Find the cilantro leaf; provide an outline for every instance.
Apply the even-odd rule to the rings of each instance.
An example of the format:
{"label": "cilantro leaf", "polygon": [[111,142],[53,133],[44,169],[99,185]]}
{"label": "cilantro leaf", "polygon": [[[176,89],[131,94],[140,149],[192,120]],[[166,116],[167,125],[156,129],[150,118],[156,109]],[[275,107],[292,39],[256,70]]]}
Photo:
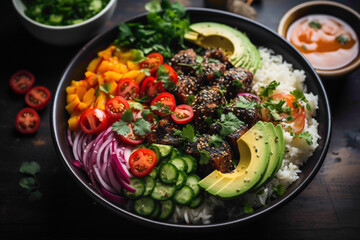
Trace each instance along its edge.
{"label": "cilantro leaf", "polygon": [[133,113],[131,109],[125,109],[125,110],[121,116],[121,120],[122,120],[128,123],[132,121],[134,117]]}
{"label": "cilantro leaf", "polygon": [[276,87],[280,85],[280,83],[275,81],[274,79],[267,87],[262,87],[260,91],[259,96],[266,97],[267,97],[271,96],[273,92],[276,88]]}
{"label": "cilantro leaf", "polygon": [[295,102],[293,104],[294,108],[296,108],[300,107],[300,103],[298,102],[302,101],[306,103],[306,107],[310,112],[311,110],[311,108],[309,104],[308,105],[308,100],[306,98],[304,94],[301,90],[297,89],[294,90],[289,93],[295,97]]}
{"label": "cilantro leaf", "polygon": [[223,139],[220,135],[216,134],[211,136],[210,137],[209,143],[208,141],[209,146],[213,146],[212,145],[216,148],[220,147],[223,141]]}
{"label": "cilantro leaf", "polygon": [[255,101],[249,101],[242,96],[239,96],[237,99],[236,103],[235,101],[235,106],[241,108],[249,109],[253,109],[257,104],[258,103],[254,100]]}
{"label": "cilantro leaf", "polygon": [[133,49],[131,50],[132,52],[132,61],[135,63],[139,63],[147,59],[147,57],[145,57],[143,51],[142,51],[138,49]]}
{"label": "cilantro leaf", "polygon": [[190,124],[187,124],[186,126],[181,129],[183,130],[174,129],[174,135],[179,136],[180,136],[180,139],[183,140],[191,142],[195,142],[196,138],[195,135],[195,131],[194,127]]}
{"label": "cilantro leaf", "polygon": [[343,35],[340,35],[336,37],[336,39],[340,44],[344,45],[349,41],[348,37]]}
{"label": "cilantro leaf", "polygon": [[107,94],[110,92],[111,88],[111,84],[109,83],[105,83],[100,86],[100,90],[106,93]]}
{"label": "cilantro leaf", "polygon": [[40,172],[40,165],[36,162],[32,161],[30,162],[23,162],[21,166],[20,167],[19,172],[23,174],[28,174],[33,176]]}
{"label": "cilantro leaf", "polygon": [[278,196],[282,196],[285,192],[286,190],[282,184],[278,184],[278,185],[273,187],[272,189]]}
{"label": "cilantro leaf", "polygon": [[322,26],[319,22],[315,21],[311,21],[309,24],[310,27],[313,28],[317,29],[321,29]]}
{"label": "cilantro leaf", "polygon": [[226,136],[234,132],[238,129],[239,129],[243,122],[238,119],[232,112],[227,113],[229,114],[221,114],[221,116],[220,121],[217,121],[216,124],[218,124],[221,126],[220,135],[222,136]]}
{"label": "cilantro leaf", "polygon": [[134,133],[138,135],[143,136],[151,132],[151,124],[147,121],[142,118],[138,118],[134,121],[133,125],[134,125],[133,129]]}
{"label": "cilantro leaf", "polygon": [[313,137],[308,131],[304,131],[302,132],[297,134],[293,137],[301,138],[304,139],[307,143],[308,145],[312,145],[313,143]]}
{"label": "cilantro leaf", "polygon": [[199,164],[208,164],[211,157],[209,152],[205,150],[199,150],[200,155]]}
{"label": "cilantro leaf", "polygon": [[169,76],[170,73],[167,68],[163,65],[159,65],[157,69],[157,78],[155,82],[157,82],[161,81],[163,85],[164,88],[168,90],[173,90],[176,86],[176,84],[171,80]]}
{"label": "cilantro leaf", "polygon": [[128,123],[122,120],[121,120],[119,121],[118,121],[114,123],[113,123],[112,127],[112,131],[113,131],[120,135],[125,136],[131,132],[131,130],[129,126],[128,127]]}

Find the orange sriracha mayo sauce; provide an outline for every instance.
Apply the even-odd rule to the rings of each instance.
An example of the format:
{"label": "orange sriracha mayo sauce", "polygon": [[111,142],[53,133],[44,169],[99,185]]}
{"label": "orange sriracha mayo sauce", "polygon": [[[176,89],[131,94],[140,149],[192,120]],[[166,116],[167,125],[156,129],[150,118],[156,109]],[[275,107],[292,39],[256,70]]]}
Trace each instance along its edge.
{"label": "orange sriracha mayo sauce", "polygon": [[323,14],[314,14],[312,15],[308,15],[301,18],[294,22],[288,29],[286,38],[304,55],[313,66],[314,68],[326,70],[337,69],[347,65],[357,57],[359,49],[359,45],[356,33],[347,23],[338,18]]}

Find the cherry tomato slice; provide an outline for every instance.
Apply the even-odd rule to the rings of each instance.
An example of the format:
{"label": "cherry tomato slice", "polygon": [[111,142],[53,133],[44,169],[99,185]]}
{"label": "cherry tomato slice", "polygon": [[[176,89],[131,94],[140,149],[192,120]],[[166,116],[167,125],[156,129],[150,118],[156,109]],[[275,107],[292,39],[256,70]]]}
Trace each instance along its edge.
{"label": "cherry tomato slice", "polygon": [[115,96],[107,101],[105,105],[105,110],[106,114],[110,117],[112,123],[120,119],[125,110],[129,108],[129,104],[127,100],[124,98],[120,96]]}
{"label": "cherry tomato slice", "polygon": [[15,93],[20,94],[24,94],[31,89],[35,81],[35,78],[33,74],[28,71],[24,70],[19,70],[21,71],[18,71],[11,76],[10,81],[9,83],[11,88]]}
{"label": "cherry tomato slice", "polygon": [[109,125],[109,118],[106,113],[106,112],[100,109],[96,108],[91,108],[82,113],[80,117],[80,126],[83,132],[87,134],[98,134],[106,129]]}
{"label": "cherry tomato slice", "polygon": [[171,116],[174,122],[181,124],[187,123],[191,121],[193,118],[194,114],[193,110],[191,106],[184,104],[182,104],[175,107],[174,113],[171,114]]}
{"label": "cherry tomato slice", "polygon": [[[295,108],[293,104],[295,102],[295,98],[292,94],[282,93],[278,93],[271,96],[275,101],[279,101],[282,100],[286,101],[286,105],[290,107],[291,109],[291,115],[295,118],[289,122],[293,123],[292,129],[293,128],[295,134],[297,134],[303,131],[305,125],[305,121],[306,115],[305,109],[303,106]],[[288,115],[284,113],[283,113],[279,115],[284,119],[285,119],[289,116]]]}
{"label": "cherry tomato slice", "polygon": [[50,102],[51,94],[49,90],[46,87],[42,86],[37,86],[35,87],[34,87],[26,93],[25,97],[25,101],[29,107],[31,107],[35,109],[36,110],[41,110],[46,107],[49,103]]}
{"label": "cherry tomato slice", "polygon": [[145,140],[144,137],[140,136],[135,134],[133,130],[133,126],[130,122],[127,126],[130,128],[130,132],[126,135],[125,136],[121,135],[118,135],[121,141],[127,144],[136,145],[141,143]]}
{"label": "cherry tomato slice", "polygon": [[125,78],[121,80],[120,80],[117,86],[116,92],[118,96],[121,96],[127,100],[137,98],[139,97],[140,88],[139,84],[134,81],[133,79],[129,78]]}
{"label": "cherry tomato slice", "polygon": [[25,108],[21,110],[17,113],[17,114],[15,122],[15,127],[20,133],[25,134],[31,134],[35,133],[38,129],[40,125],[40,118],[38,114],[34,109],[30,108]]}
{"label": "cherry tomato slice", "polygon": [[142,148],[135,151],[130,155],[129,160],[130,169],[133,174],[137,177],[143,177],[149,174],[153,169],[156,166],[157,160],[156,154],[152,150],[144,148]]}
{"label": "cherry tomato slice", "polygon": [[150,76],[144,79],[141,85],[140,92],[141,97],[148,96],[150,100],[160,93],[165,92],[165,88],[163,86],[161,82],[155,82],[157,78]]}
{"label": "cherry tomato slice", "polygon": [[[167,64],[163,64],[163,65],[166,69],[166,71],[169,75],[169,79],[176,84],[178,80],[178,76],[176,72],[171,66]],[[156,79],[158,76],[158,74],[156,74]]]}
{"label": "cherry tomato slice", "polygon": [[163,64],[164,60],[163,56],[159,53],[155,52],[156,53],[151,53],[146,56],[147,58],[147,59],[139,64],[140,66],[140,68],[146,68],[150,69],[149,71],[152,76],[154,76],[159,65]]}
{"label": "cherry tomato slice", "polygon": [[[160,94],[153,99],[151,103],[152,106],[156,106],[160,105],[158,103],[160,102],[162,106],[160,110],[154,110],[153,112],[158,115],[160,115],[160,116],[174,111],[176,107],[176,104],[175,97],[171,94],[167,92],[165,92]],[[167,108],[169,109],[164,109]]]}

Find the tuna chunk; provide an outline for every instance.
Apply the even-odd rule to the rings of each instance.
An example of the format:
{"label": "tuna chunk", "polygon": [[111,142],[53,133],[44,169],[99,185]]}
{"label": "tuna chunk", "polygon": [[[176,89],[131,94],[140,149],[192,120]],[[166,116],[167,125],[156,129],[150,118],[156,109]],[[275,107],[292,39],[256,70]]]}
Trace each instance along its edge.
{"label": "tuna chunk", "polygon": [[180,127],[174,122],[169,118],[162,118],[160,121],[155,124],[150,134],[147,136],[146,141],[149,143],[154,143],[170,145],[175,146],[175,147],[180,146],[180,142],[179,137],[174,135],[174,129],[179,129]]}
{"label": "tuna chunk", "polygon": [[200,89],[200,83],[199,85],[197,78],[194,76],[182,74],[178,75],[178,80],[175,88],[172,92],[176,97],[178,101],[178,103],[184,103],[186,104],[190,95],[194,95],[197,94]]}
{"label": "tuna chunk", "polygon": [[194,50],[190,48],[190,49],[183,50],[179,51],[176,55],[175,54],[171,60],[171,64],[175,71],[181,70],[183,73],[187,73],[194,72],[194,70],[192,66],[187,66],[190,65],[195,65],[196,63],[197,54],[196,54]]}

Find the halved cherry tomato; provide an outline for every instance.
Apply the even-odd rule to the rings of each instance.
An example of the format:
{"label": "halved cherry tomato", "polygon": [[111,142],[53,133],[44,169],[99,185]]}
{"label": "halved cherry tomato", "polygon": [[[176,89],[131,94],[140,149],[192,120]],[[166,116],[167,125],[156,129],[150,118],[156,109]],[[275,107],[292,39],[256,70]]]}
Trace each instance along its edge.
{"label": "halved cherry tomato", "polygon": [[[167,64],[163,64],[163,65],[166,69],[166,73],[167,71],[169,75],[169,79],[176,84],[178,80],[178,76],[176,72],[172,67],[173,66],[171,66]],[[158,74],[156,74],[156,79],[158,76]]]}
{"label": "halved cherry tomato", "polygon": [[157,78],[150,76],[144,79],[141,85],[140,92],[140,94],[142,97],[147,96],[151,99],[153,98],[160,93],[165,92],[165,88],[163,87],[162,82],[155,82]]}
{"label": "halved cherry tomato", "polygon": [[129,160],[130,169],[133,174],[137,177],[143,177],[149,174],[153,169],[156,166],[157,160],[156,154],[152,150],[144,148],[142,148],[135,151],[130,155]]}
{"label": "halved cherry tomato", "polygon": [[96,108],[91,108],[82,113],[80,119],[80,126],[83,132],[87,134],[98,134],[106,129],[109,125],[109,118],[106,113],[106,112],[100,109]]}
{"label": "halved cherry tomato", "polygon": [[[165,92],[160,94],[153,99],[151,103],[152,106],[156,106],[159,102],[162,104],[162,107],[160,111],[156,110],[152,111],[156,114],[161,116],[168,113],[169,110],[171,112],[175,111],[176,105],[175,97],[171,94],[167,92]],[[168,111],[167,111],[165,111],[165,107],[168,107]]]}
{"label": "halved cherry tomato", "polygon": [[126,143],[127,144],[136,145],[141,143],[145,140],[144,137],[140,136],[135,134],[133,130],[133,125],[134,124],[130,123],[127,125],[130,129],[130,132],[126,135],[124,136],[119,134],[118,136],[122,142]]}
{"label": "halved cherry tomato", "polygon": [[9,83],[11,88],[15,93],[20,94],[24,94],[31,89],[35,81],[35,76],[34,78],[33,74],[28,71],[24,70],[19,70],[21,71],[18,71],[11,76],[10,81]]}
{"label": "halved cherry tomato", "polygon": [[25,134],[31,134],[35,133],[38,129],[40,125],[40,118],[38,114],[34,109],[30,108],[25,108],[21,110],[17,113],[17,114],[15,122],[15,127],[20,133]]}
{"label": "halved cherry tomato", "polygon": [[[295,98],[292,94],[282,93],[278,93],[271,96],[275,101],[278,101],[282,100],[286,101],[286,105],[290,107],[291,109],[291,115],[293,116],[293,120],[289,121],[289,122],[293,123],[292,129],[293,128],[295,134],[297,134],[303,131],[305,125],[305,121],[306,115],[305,109],[303,106],[295,107],[293,103],[295,102]],[[283,113],[279,115],[284,119],[285,119],[289,116],[288,115],[284,113]]]}
{"label": "halved cherry tomato", "polygon": [[128,100],[131,99],[138,98],[139,96],[140,88],[139,84],[134,81],[133,79],[129,78],[125,78],[121,80],[120,80],[117,86],[116,93],[119,96],[121,96]]}
{"label": "halved cherry tomato", "polygon": [[44,108],[48,105],[50,101],[51,95],[50,91],[45,87],[43,86],[37,86],[35,87],[34,87],[26,93],[25,97],[25,101],[27,104],[29,106],[35,109],[36,110],[40,110]]}
{"label": "halved cherry tomato", "polygon": [[181,124],[187,123],[191,121],[193,118],[194,114],[193,110],[191,106],[184,104],[182,104],[175,107],[174,113],[171,114],[171,116],[174,122]]}
{"label": "halved cherry tomato", "polygon": [[105,105],[105,110],[106,114],[110,117],[110,121],[113,122],[114,122],[120,119],[125,110],[129,108],[129,104],[127,100],[124,98],[120,96],[115,96],[107,101]]}
{"label": "halved cherry tomato", "polygon": [[146,56],[147,58],[146,60],[140,63],[139,64],[140,68],[146,68],[150,69],[149,71],[152,76],[154,76],[159,65],[162,64],[163,64],[164,60],[163,56],[159,53],[155,52],[156,53],[151,53]]}

